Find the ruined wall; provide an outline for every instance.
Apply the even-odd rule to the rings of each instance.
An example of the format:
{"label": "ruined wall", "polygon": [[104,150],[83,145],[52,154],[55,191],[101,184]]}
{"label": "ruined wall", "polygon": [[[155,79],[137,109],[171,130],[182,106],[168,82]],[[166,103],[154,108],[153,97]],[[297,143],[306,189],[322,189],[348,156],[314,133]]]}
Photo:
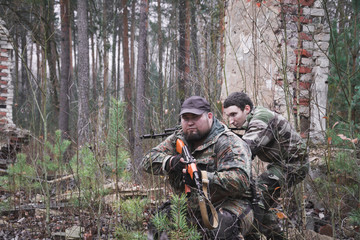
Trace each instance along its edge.
{"label": "ruined wall", "polygon": [[225,79],[222,89],[222,101],[230,93],[236,91],[245,91],[251,96],[256,105],[262,105],[283,114],[295,124],[295,117],[300,120],[301,134],[305,137],[309,134],[314,143],[323,140],[323,129],[325,125],[324,119],[327,97],[327,85],[326,85],[329,63],[327,52],[330,36],[329,31],[324,22],[325,11],[321,7],[321,0],[285,0],[281,6],[280,1],[270,0],[257,7],[256,1],[240,0],[230,0],[227,5],[225,38],[226,42],[225,71]]}
{"label": "ruined wall", "polygon": [[15,128],[15,125],[13,124],[12,117],[13,92],[13,87],[11,83],[11,72],[10,72],[12,64],[11,58],[10,54],[11,54],[12,47],[8,41],[8,32],[4,26],[4,22],[0,21],[0,130],[4,131],[7,129]]}
{"label": "ruined wall", "polygon": [[13,66],[13,62],[11,59],[11,51],[13,51],[12,45],[10,43],[8,37],[8,32],[4,26],[4,22],[0,18],[0,175],[6,174],[7,164],[14,162],[16,158],[16,154],[20,149],[21,145],[28,142],[29,138],[29,132],[25,130],[16,127],[16,126],[13,122],[13,101],[14,91],[12,83],[11,72]]}

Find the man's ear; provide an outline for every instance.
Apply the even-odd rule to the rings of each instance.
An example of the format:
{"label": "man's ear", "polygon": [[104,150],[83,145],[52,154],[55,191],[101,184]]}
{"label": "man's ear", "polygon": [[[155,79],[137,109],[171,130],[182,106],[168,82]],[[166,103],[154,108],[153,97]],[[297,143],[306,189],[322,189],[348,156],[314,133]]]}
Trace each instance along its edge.
{"label": "man's ear", "polygon": [[208,112],[208,118],[211,119],[213,118],[213,113],[212,112]]}
{"label": "man's ear", "polygon": [[249,105],[245,105],[244,112],[247,114],[249,114],[251,110],[251,109]]}

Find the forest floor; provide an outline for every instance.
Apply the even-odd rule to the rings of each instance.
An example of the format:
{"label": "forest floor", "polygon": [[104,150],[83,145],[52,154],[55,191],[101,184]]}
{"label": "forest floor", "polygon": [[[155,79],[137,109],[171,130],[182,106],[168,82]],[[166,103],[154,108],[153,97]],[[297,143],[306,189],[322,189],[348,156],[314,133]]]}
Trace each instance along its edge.
{"label": "forest floor", "polygon": [[[129,202],[125,199],[144,199],[148,195],[143,193],[150,190],[149,188],[137,186],[129,191],[125,190],[122,191],[123,196],[122,205],[113,204],[117,201],[105,200],[105,206],[98,206],[89,204],[87,207],[80,207],[73,201],[60,201],[52,206],[47,219],[46,209],[43,201],[40,200],[39,193],[31,199],[22,192],[11,193],[2,189],[0,185],[0,239],[8,240],[29,239],[133,239],[147,239],[146,231],[146,227],[150,220],[151,216],[150,212],[153,212],[153,205],[150,198],[145,205],[136,205],[139,203]],[[314,240],[318,239],[325,240],[334,238],[330,237],[336,231],[336,239],[351,240],[360,240],[360,227],[349,224],[347,213],[343,214],[341,220],[332,223],[331,218],[331,212],[328,206],[324,203],[324,199],[320,200],[314,196],[319,189],[314,190],[313,179],[319,177],[318,170],[322,168],[318,162],[319,157],[314,156],[310,159],[316,166],[310,175],[312,181],[306,180],[305,186],[306,186],[305,212],[307,220],[306,229],[297,237],[293,236],[297,234],[292,233],[290,239],[310,239]],[[297,222],[301,222],[296,209],[286,216],[287,226],[294,230],[298,226]],[[13,206],[8,206],[6,210],[2,207],[1,203],[8,202],[12,199]],[[137,232],[137,234],[127,235],[130,232]],[[169,192],[164,194],[168,196]],[[345,201],[341,203],[345,205]],[[284,212],[280,207],[280,211]],[[114,190],[114,183],[112,187]]]}
{"label": "forest floor", "polygon": [[[94,217],[94,213],[79,210],[78,208],[67,205],[59,206],[50,210],[50,217],[47,224],[46,217],[46,211],[43,204],[37,204],[35,205],[27,205],[28,209],[3,211],[0,218],[0,239],[8,240],[27,239],[113,239],[146,239],[146,222],[144,222],[143,229],[136,238],[124,238],[122,234],[117,232],[118,230],[119,222],[126,223],[120,219],[116,219],[116,213],[109,208],[98,217]],[[303,234],[304,238],[293,237],[290,239],[318,239],[325,240],[334,238],[328,237],[333,234],[329,214],[323,209],[317,209],[313,204],[308,203],[306,207],[306,213],[308,217],[308,230]],[[354,240],[360,239],[359,232],[352,232],[352,235],[347,237],[342,234],[341,239]],[[147,217],[147,222],[150,221],[148,212],[143,212]],[[82,234],[80,234],[80,226],[82,226]]]}

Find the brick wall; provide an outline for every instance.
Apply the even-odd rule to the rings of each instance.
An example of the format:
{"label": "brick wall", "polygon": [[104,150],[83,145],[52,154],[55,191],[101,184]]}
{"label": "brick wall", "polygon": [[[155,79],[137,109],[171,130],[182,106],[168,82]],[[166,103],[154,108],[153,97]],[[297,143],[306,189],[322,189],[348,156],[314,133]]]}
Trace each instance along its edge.
{"label": "brick wall", "polygon": [[11,83],[11,70],[12,66],[11,55],[12,46],[8,41],[8,32],[4,26],[2,21],[0,21],[0,131],[3,131],[7,129],[15,128],[15,125],[13,124],[12,117],[13,92],[13,87]]}
{"label": "brick wall", "polygon": [[290,107],[290,120],[295,124],[295,117],[301,120],[299,126],[303,137],[310,135],[312,142],[324,141],[325,120],[327,95],[327,75],[329,71],[329,61],[327,57],[327,52],[330,38],[329,29],[325,22],[325,12],[321,7],[321,0],[282,0],[282,6],[278,0],[269,0],[258,7],[255,0],[229,0],[227,8],[225,37],[226,41],[225,72],[225,80],[222,89],[222,100],[233,91],[244,91],[248,93],[257,105],[262,105],[282,114],[288,118],[286,98]]}
{"label": "brick wall", "polygon": [[[323,140],[323,131],[325,128],[325,121],[324,117],[326,113],[327,87],[326,83],[329,70],[329,60],[327,55],[330,37],[329,28],[325,22],[325,12],[319,0],[299,0],[285,0],[282,10],[286,19],[288,28],[287,40],[289,49],[288,53],[289,67],[288,76],[293,75],[290,82],[293,92],[293,111],[300,116],[300,125],[301,133],[305,138],[309,133],[313,142],[317,142]],[[284,36],[284,29],[281,30],[282,36]]]}
{"label": "brick wall", "polygon": [[14,94],[11,75],[11,71],[13,67],[13,62],[11,58],[11,54],[13,50],[8,38],[8,32],[4,25],[4,22],[0,20],[0,175],[6,174],[6,165],[15,161],[17,152],[20,151],[22,145],[28,142],[29,138],[29,132],[19,128],[13,123],[12,113],[13,105],[13,98]]}

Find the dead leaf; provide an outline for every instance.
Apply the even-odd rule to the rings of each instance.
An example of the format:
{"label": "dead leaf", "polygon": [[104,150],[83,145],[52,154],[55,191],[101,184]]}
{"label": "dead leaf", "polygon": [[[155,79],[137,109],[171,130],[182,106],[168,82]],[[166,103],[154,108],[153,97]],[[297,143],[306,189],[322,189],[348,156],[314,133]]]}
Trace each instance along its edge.
{"label": "dead leaf", "polygon": [[282,219],[286,219],[287,217],[284,213],[279,211],[279,212],[276,213],[277,217],[282,220]]}
{"label": "dead leaf", "polygon": [[346,136],[342,134],[338,134],[337,136],[341,138],[343,140],[350,140],[350,139],[346,137]]}

